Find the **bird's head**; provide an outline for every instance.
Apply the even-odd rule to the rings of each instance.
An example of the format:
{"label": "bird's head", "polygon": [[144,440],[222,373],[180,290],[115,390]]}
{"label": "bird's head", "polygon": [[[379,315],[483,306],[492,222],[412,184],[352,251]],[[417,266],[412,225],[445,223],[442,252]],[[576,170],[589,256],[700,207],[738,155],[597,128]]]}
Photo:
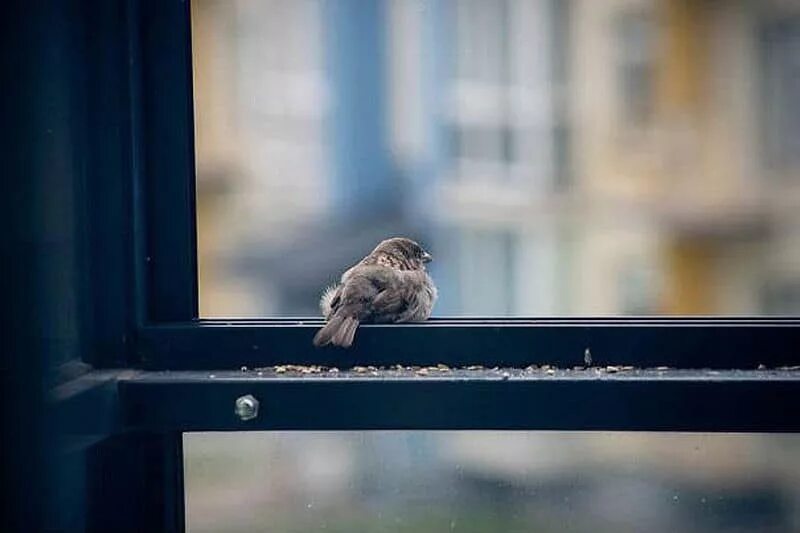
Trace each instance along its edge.
{"label": "bird's head", "polygon": [[419,270],[424,270],[426,264],[432,260],[432,256],[426,251],[416,242],[410,239],[402,237],[394,237],[383,241],[374,249],[371,255],[376,256],[386,256],[391,259],[396,260],[404,269]]}

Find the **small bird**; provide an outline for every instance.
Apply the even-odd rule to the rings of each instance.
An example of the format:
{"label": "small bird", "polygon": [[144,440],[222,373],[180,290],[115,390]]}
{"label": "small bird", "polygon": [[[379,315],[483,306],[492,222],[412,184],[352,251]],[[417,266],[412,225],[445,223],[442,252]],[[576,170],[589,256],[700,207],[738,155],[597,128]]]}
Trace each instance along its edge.
{"label": "small bird", "polygon": [[425,321],[430,315],[437,296],[437,290],[424,266],[433,258],[419,244],[408,238],[396,237],[381,241],[372,252],[342,275],[339,283],[328,288],[321,297],[320,308],[328,323],[317,332],[313,340],[315,346],[324,346],[330,344],[346,348],[351,346],[358,325],[363,322],[386,323]]}

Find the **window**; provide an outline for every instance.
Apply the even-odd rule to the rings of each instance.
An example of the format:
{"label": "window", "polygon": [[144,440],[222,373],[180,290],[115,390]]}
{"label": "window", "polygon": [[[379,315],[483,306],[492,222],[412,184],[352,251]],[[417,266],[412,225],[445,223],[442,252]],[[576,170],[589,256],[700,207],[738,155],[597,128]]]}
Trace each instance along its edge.
{"label": "window", "polygon": [[[246,461],[254,439],[284,446],[265,462],[272,470],[327,439],[346,458],[359,445],[363,464],[406,462],[410,453],[450,449],[463,455],[475,493],[439,494],[431,476],[428,494],[395,484],[398,499],[428,496],[431,502],[484,505],[510,529],[534,519],[533,511],[514,503],[529,496],[532,476],[522,465],[551,430],[571,433],[554,437],[560,446],[572,441],[587,463],[597,467],[591,444],[623,448],[626,442],[668,442],[710,456],[725,448],[771,450],[780,433],[800,431],[797,403],[799,320],[791,317],[620,317],[617,302],[638,311],[650,303],[639,274],[621,291],[627,258],[648,272],[654,261],[677,265],[667,280],[686,287],[687,274],[748,288],[764,286],[757,239],[714,208],[696,224],[679,224],[650,205],[607,165],[591,109],[607,106],[584,91],[571,133],[576,181],[565,199],[534,189],[461,188],[419,189],[428,177],[444,175],[440,140],[448,115],[422,114],[440,120],[424,133],[435,139],[417,160],[390,158],[397,143],[387,126],[385,79],[377,63],[389,47],[385,21],[395,15],[404,19],[404,34],[437,39],[449,3],[415,4],[425,8],[411,13],[390,2],[222,2],[134,0],[104,15],[103,36],[91,41],[91,75],[115,88],[113,101],[86,99],[96,117],[114,124],[127,149],[107,156],[112,162],[87,177],[87,225],[91,226],[93,286],[86,299],[93,307],[91,371],[57,389],[58,421],[79,437],[69,443],[84,451],[88,530],[177,531],[216,527],[195,513],[218,469]],[[450,280],[453,308],[498,316],[442,316],[420,324],[364,325],[352,350],[316,349],[309,342],[321,322],[312,307],[321,280],[363,253],[362,244],[388,231],[433,236],[447,253],[468,255]],[[610,488],[591,476],[561,477],[542,494],[570,499],[587,489],[600,503],[625,501],[644,513],[647,498],[676,502],[686,515],[726,521],[740,509],[716,511],[709,499],[723,491],[751,512],[752,527],[790,525],[790,509],[775,502],[795,488],[794,478],[743,475],[752,485],[696,485],[688,490],[673,468],[667,489],[660,473],[634,471]],[[265,195],[225,183],[239,172],[279,193],[275,171],[295,162],[302,167],[284,189],[289,197],[306,187],[304,170],[330,187],[315,189],[311,203],[278,201],[261,226],[252,222]],[[609,3],[575,1],[568,10],[574,47],[584,46],[583,38],[601,38],[609,50]],[[526,15],[500,17],[524,40],[518,21],[535,21],[547,29],[552,2],[504,2]],[[497,473],[496,465],[478,464],[473,447],[482,439],[510,449],[488,460],[510,464],[519,477],[512,483]],[[327,476],[328,488],[350,475],[334,462],[286,467],[289,476]],[[537,92],[515,77],[533,47],[509,45],[509,81],[521,84],[520,108]],[[271,98],[261,101],[258,86],[220,83],[220,72],[251,73],[259,64]],[[200,102],[224,102],[211,86],[243,97],[236,109],[197,108]],[[242,453],[215,466],[201,460],[213,445]],[[636,524],[679,524],[686,516],[626,516]],[[444,219],[420,222],[408,212],[437,204]],[[367,492],[379,498],[376,478],[363,480],[342,498]],[[273,168],[239,134],[268,143]],[[456,530],[470,517],[421,516]],[[287,528],[317,526],[315,502],[304,502],[312,522],[287,522]],[[741,242],[754,264],[725,261]],[[298,484],[284,511],[302,510],[303,488]],[[784,475],[776,452],[763,455],[773,476]],[[288,55],[268,53],[260,46],[278,41],[293,49]],[[209,124],[222,124],[237,141],[226,145]],[[263,17],[278,37],[264,35],[253,25]],[[103,199],[109,189],[124,207],[110,210]],[[215,210],[228,216],[228,224],[211,224]],[[478,200],[494,201],[490,210],[472,210]],[[795,438],[786,438],[787,454],[796,459]],[[371,510],[346,520],[373,520]],[[421,76],[423,93],[437,84]],[[231,310],[249,318],[218,318]],[[452,467],[433,461],[434,472]],[[403,450],[409,439],[424,445]],[[596,95],[613,94],[604,83]],[[89,137],[101,142],[105,129]],[[403,145],[412,156],[419,145]],[[229,441],[215,432],[234,432]]]}
{"label": "window", "polygon": [[[756,13],[711,9],[707,17],[665,13],[655,0],[624,7],[612,2],[513,1],[380,1],[354,13],[347,2],[218,2],[199,0],[193,3],[194,114],[196,135],[199,316],[207,318],[316,316],[319,292],[387,235],[407,234],[436,252],[431,272],[441,287],[437,316],[634,316],[638,314],[751,316],[775,314],[759,295],[773,269],[764,258],[798,229],[796,198],[780,194],[775,168],[760,164],[759,117],[775,125],[792,117],[791,102],[777,96],[763,107],[758,92],[746,89],[762,67],[771,73],[763,82],[778,91],[790,69],[769,65],[789,61],[791,18],[775,15],[784,30],[769,32],[763,61],[737,52],[751,42]],[[481,268],[453,242],[479,233],[515,236],[519,259],[479,297],[466,293],[460,275]],[[679,106],[689,86],[705,87],[707,105]],[[699,51],[690,54],[679,44],[688,31]],[[631,260],[657,275],[639,275]],[[788,131],[776,137],[789,144],[796,135]],[[731,24],[724,14],[735,12],[742,22]],[[738,252],[743,245],[752,248],[748,259]],[[756,190],[745,192],[742,183],[757,183]]]}
{"label": "window", "polygon": [[745,531],[796,530],[798,477],[787,466],[797,460],[798,435],[665,433],[461,432],[382,431],[378,432],[346,432],[194,433],[185,435],[187,512],[187,531],[194,533],[209,531],[245,532],[320,529],[331,531],[499,531],[561,530],[566,523],[574,531],[651,531],[656,530]]}
{"label": "window", "polygon": [[651,20],[652,14],[633,12],[620,15],[616,28],[616,51],[617,59],[618,95],[624,124],[640,128],[646,126],[652,118],[654,103],[655,51],[653,42],[657,37]]}
{"label": "window", "polygon": [[791,95],[797,94],[800,77],[800,17],[795,15],[766,23],[762,31],[762,38],[760,42],[764,68],[763,89],[764,115],[766,134],[766,148],[768,161],[775,167],[796,170],[798,166],[798,152],[800,140],[800,107]]}

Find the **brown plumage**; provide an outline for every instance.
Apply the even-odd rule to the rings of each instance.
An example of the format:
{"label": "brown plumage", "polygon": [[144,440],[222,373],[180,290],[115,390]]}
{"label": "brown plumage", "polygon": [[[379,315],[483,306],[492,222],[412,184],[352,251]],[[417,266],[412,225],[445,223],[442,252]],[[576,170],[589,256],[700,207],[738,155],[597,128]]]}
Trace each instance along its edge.
{"label": "brown plumage", "polygon": [[429,317],[437,296],[437,292],[432,280],[425,270],[425,264],[432,258],[418,243],[406,238],[392,238],[383,241],[367,256],[343,274],[339,283],[327,289],[321,298],[320,307],[328,323],[314,336],[314,346],[323,346],[330,344],[346,348],[352,345],[358,324],[365,322],[388,323],[422,321]]}

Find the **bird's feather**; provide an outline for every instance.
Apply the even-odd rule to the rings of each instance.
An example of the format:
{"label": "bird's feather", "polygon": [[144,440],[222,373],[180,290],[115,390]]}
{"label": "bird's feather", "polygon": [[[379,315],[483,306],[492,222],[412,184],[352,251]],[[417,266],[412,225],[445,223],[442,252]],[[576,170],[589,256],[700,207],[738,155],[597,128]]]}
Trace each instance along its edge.
{"label": "bird's feather", "polygon": [[326,288],[320,300],[320,308],[324,317],[328,320],[330,318],[337,307],[340,301],[341,284],[335,284]]}
{"label": "bird's feather", "polygon": [[327,288],[321,297],[320,308],[328,322],[314,337],[314,346],[324,346],[330,344],[346,348],[352,345],[358,324],[365,322],[377,322],[384,323],[418,321],[425,320],[429,317],[436,298],[436,289],[424,266],[431,257],[416,243],[408,239],[395,238],[385,240],[377,246],[373,252],[343,274],[339,284]]}

